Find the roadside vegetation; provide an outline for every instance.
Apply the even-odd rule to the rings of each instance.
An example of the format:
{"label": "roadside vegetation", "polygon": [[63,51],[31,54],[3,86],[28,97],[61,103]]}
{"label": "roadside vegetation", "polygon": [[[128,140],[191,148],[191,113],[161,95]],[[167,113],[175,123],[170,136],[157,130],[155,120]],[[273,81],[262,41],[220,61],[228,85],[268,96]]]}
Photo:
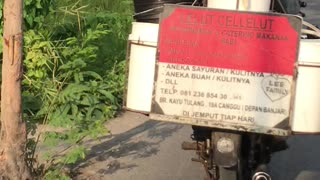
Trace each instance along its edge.
{"label": "roadside vegetation", "polygon": [[[106,0],[24,0],[24,58],[23,97],[24,119],[27,123],[29,133],[32,138],[28,138],[28,165],[33,170],[32,175],[46,179],[69,179],[68,175],[62,176],[61,171],[66,166],[77,162],[86,157],[86,149],[82,144],[85,137],[97,137],[109,133],[103,124],[109,119],[115,116],[121,106],[125,77],[125,62],[127,39],[131,26],[133,5],[131,0],[112,1]],[[35,151],[40,138],[48,147],[56,147],[59,143],[70,144],[69,148],[59,154],[48,151],[45,156],[45,163],[39,163]],[[64,131],[51,131],[40,134],[36,133],[38,125],[46,125]],[[0,19],[3,24],[2,10],[3,0],[1,0],[0,9]],[[0,52],[2,55],[2,44],[0,44]],[[0,31],[2,35],[2,25]]]}

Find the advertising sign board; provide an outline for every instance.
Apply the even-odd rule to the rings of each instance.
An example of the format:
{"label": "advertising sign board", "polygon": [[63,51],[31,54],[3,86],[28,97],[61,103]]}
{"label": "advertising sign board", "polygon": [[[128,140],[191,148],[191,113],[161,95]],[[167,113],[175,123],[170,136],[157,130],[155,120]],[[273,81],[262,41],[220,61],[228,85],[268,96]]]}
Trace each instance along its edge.
{"label": "advertising sign board", "polygon": [[193,8],[182,6],[166,5],[162,16],[160,26],[158,44],[158,55],[155,79],[154,96],[151,112],[151,119],[205,126],[283,135],[287,133],[289,122],[295,76],[295,65],[298,55],[301,21],[300,17],[274,14],[226,11],[202,8]]}

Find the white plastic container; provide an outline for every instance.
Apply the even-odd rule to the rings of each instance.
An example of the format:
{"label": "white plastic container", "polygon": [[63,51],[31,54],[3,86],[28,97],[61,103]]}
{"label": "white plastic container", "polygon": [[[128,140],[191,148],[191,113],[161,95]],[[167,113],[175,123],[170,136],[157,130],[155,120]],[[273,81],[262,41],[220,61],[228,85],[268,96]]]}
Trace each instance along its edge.
{"label": "white plastic container", "polygon": [[[223,9],[234,10],[247,11],[264,12],[268,12],[270,7],[271,0],[208,0],[208,4],[207,6],[211,8]],[[237,10],[237,7],[237,1],[239,1],[239,6]]]}
{"label": "white plastic container", "polygon": [[320,133],[320,40],[301,40],[299,57],[298,64],[298,76],[297,80],[296,91],[293,115],[293,120],[291,123],[292,131],[298,133],[303,133],[307,134],[314,133]]}
{"label": "white plastic container", "polygon": [[132,34],[129,35],[130,48],[129,51],[129,67],[126,103],[125,105],[127,109],[134,111],[148,113],[151,109],[152,95],[154,78],[155,70],[156,54],[158,34],[159,24],[148,23],[132,22]]}

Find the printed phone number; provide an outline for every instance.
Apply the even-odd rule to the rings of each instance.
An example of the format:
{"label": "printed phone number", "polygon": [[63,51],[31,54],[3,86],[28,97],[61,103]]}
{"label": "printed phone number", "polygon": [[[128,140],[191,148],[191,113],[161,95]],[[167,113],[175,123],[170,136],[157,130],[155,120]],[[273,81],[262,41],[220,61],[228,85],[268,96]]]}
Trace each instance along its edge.
{"label": "printed phone number", "polygon": [[194,91],[184,90],[180,90],[179,92],[181,96],[185,96],[203,98],[220,99],[228,99],[228,95],[227,94],[219,93],[208,92]]}

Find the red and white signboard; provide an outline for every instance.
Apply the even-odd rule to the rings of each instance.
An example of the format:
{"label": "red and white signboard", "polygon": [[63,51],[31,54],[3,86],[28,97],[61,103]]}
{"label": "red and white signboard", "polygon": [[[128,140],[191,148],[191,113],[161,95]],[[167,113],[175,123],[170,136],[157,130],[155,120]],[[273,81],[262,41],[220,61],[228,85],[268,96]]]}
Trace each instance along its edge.
{"label": "red and white signboard", "polygon": [[154,100],[151,115],[153,119],[165,120],[166,118],[183,123],[214,127],[219,124],[227,128],[227,126],[261,127],[287,129],[289,121],[296,61],[298,53],[301,19],[294,16],[283,16],[271,14],[225,11],[209,9],[191,8],[176,6],[166,6],[160,26],[158,47],[159,55],[157,63],[156,81],[154,93]]}

